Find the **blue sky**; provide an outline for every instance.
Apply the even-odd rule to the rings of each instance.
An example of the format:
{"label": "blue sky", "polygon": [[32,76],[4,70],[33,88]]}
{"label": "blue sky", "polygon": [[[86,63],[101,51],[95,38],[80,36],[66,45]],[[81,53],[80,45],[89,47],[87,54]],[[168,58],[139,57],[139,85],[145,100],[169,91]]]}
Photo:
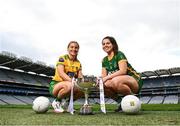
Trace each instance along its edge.
{"label": "blue sky", "polygon": [[25,56],[31,58],[35,63],[37,60],[45,62],[48,65],[54,65],[60,55],[67,53],[67,45],[69,41],[74,40],[78,41],[80,45],[79,60],[81,61],[83,68],[83,73],[90,75],[100,75],[101,71],[101,60],[106,54],[103,52],[101,44],[102,38],[108,35],[116,38],[120,50],[124,52],[128,60],[135,69],[140,72],[151,70],[166,69],[173,67],[180,67],[180,1],[178,0],[0,0],[0,51],[8,51],[17,54],[17,56]]}

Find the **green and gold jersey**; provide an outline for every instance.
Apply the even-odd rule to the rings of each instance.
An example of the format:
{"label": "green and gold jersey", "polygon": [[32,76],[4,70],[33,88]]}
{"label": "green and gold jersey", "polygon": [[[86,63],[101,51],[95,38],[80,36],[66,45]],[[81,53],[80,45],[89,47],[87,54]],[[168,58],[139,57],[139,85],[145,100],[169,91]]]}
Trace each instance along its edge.
{"label": "green and gold jersey", "polygon": [[130,65],[132,64],[129,64],[126,57],[123,52],[119,51],[118,52],[116,55],[115,54],[111,60],[108,60],[108,56],[104,57],[102,63],[102,67],[106,69],[107,71],[107,73],[108,75],[113,73],[119,70],[119,65],[118,67],[119,60],[120,62],[122,61],[126,61],[127,63],[128,68],[127,70],[127,74],[134,77],[137,81],[138,80],[140,79],[140,74],[136,72],[132,66]]}
{"label": "green and gold jersey", "polygon": [[63,81],[63,79],[59,76],[58,72],[57,67],[59,64],[64,66],[64,71],[68,76],[72,78],[73,77],[75,77],[75,79],[78,75],[78,71],[81,70],[81,62],[80,64],[79,60],[74,61],[70,60],[69,56],[68,55],[67,53],[66,55],[60,56],[58,61],[56,65],[55,74],[53,78],[53,80],[58,81]]}

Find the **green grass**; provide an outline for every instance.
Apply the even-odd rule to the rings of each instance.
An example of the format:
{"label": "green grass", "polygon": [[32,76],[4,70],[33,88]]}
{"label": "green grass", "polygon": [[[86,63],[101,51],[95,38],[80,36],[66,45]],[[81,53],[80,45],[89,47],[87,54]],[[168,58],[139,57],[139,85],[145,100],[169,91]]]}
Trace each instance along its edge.
{"label": "green grass", "polygon": [[[104,114],[99,111],[99,105],[93,105],[93,107],[94,115],[80,115],[79,116],[78,111],[73,115],[69,114],[70,113],[57,114],[53,112],[52,108],[50,108],[48,112],[44,114],[37,114],[32,110],[30,105],[26,106],[14,105],[1,105],[0,108],[0,125],[180,125],[180,104],[174,105],[175,104],[171,104],[163,105],[165,104],[151,105],[143,104],[142,107],[141,112],[135,115],[128,115],[124,113],[116,113],[112,111],[116,108],[116,105],[106,105],[107,110],[107,114]],[[79,110],[80,106],[74,106],[76,107],[74,108]]]}

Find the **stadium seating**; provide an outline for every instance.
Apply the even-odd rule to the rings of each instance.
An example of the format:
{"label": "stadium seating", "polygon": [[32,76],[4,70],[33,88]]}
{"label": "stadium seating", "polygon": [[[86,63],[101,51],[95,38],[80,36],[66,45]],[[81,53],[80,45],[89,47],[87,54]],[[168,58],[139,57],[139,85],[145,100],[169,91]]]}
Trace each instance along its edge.
{"label": "stadium seating", "polygon": [[162,104],[164,99],[164,96],[154,96],[154,98],[153,96],[149,102],[149,104]]}
{"label": "stadium seating", "polygon": [[143,96],[145,97],[140,97],[140,99],[143,105],[144,104],[148,104],[151,99],[151,97],[149,96]]}
{"label": "stadium seating", "polygon": [[179,99],[177,95],[169,95],[171,96],[166,96],[164,100],[163,104],[178,104],[178,101]]}
{"label": "stadium seating", "polygon": [[15,104],[26,105],[26,103],[22,101],[17,99],[12,95],[8,95],[0,94],[0,100],[7,104]]}
{"label": "stadium seating", "polygon": [[[20,104],[22,105],[31,104],[34,99],[39,96],[45,96],[49,98],[52,103],[53,99],[50,95],[48,89],[49,83],[54,73],[54,68],[46,65],[41,62],[34,62],[30,59],[25,57],[21,57],[19,58],[15,55],[11,53],[7,52],[2,52],[0,55],[0,105],[13,104]],[[142,90],[139,95],[140,99],[143,104],[179,104],[180,102],[179,98],[180,94],[180,68],[171,68],[166,70],[146,71],[141,73],[144,83]],[[89,95],[89,100],[90,104],[99,104],[99,92],[95,87]],[[105,102],[108,104],[117,104],[115,101],[109,98],[105,98]],[[84,98],[76,100],[74,104],[84,104]],[[95,76],[92,76],[92,80],[93,78]]]}

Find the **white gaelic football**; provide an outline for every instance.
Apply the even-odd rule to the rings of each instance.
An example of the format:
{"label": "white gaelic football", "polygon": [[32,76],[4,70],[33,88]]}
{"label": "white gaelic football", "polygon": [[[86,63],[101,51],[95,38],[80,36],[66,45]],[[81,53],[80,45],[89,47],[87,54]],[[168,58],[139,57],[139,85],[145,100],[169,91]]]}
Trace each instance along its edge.
{"label": "white gaelic football", "polygon": [[40,96],[36,98],[33,102],[33,107],[32,105],[33,110],[37,113],[44,113],[48,111],[50,104],[50,102],[48,98],[43,96]]}
{"label": "white gaelic football", "polygon": [[128,95],[124,97],[121,102],[122,111],[129,114],[134,114],[139,112],[141,108],[141,102],[138,97],[137,97],[133,95]]}

